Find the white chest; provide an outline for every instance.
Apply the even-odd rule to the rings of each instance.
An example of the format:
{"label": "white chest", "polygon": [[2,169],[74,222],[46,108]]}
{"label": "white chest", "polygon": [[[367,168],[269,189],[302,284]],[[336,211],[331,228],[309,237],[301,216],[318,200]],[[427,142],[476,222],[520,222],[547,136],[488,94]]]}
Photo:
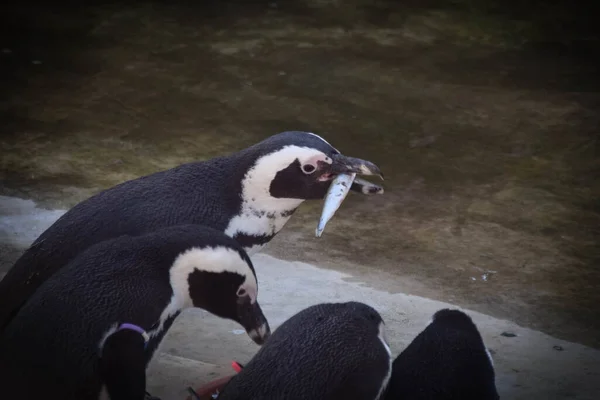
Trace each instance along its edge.
{"label": "white chest", "polygon": [[237,234],[242,234],[252,236],[272,236],[279,232],[291,217],[291,212],[269,212],[251,209],[246,209],[236,216],[232,218],[225,232],[229,236],[233,237]]}

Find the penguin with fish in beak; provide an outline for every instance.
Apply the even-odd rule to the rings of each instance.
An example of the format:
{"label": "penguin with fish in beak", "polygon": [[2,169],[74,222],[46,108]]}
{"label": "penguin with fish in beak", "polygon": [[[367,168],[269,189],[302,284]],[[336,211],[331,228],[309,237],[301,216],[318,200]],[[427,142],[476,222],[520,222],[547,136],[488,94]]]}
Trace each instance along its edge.
{"label": "penguin with fish in beak", "polygon": [[321,137],[311,132],[285,131],[271,136],[249,147],[233,153],[204,161],[189,163],[124,182],[100,192],[74,206],[40,235],[16,262],[0,282],[0,332],[5,329],[20,309],[43,283],[90,246],[124,235],[138,236],[170,226],[185,224],[197,224],[218,230],[235,239],[249,255],[256,253],[280,231],[303,201],[326,199],[316,236],[320,236],[326,224],[334,214],[349,191],[365,194],[383,194],[383,187],[361,179],[357,175],[377,176],[384,179],[380,169],[372,162],[344,155]]}

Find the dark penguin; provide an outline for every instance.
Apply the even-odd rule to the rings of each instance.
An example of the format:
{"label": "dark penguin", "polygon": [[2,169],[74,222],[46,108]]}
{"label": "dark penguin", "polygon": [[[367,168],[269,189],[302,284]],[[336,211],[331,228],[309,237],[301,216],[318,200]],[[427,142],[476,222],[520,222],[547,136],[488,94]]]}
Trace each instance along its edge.
{"label": "dark penguin", "polygon": [[218,400],[304,400],[308,399],[321,400],[378,400],[383,393],[391,372],[391,353],[384,337],[384,323],[378,312],[368,305],[357,302],[319,304],[308,308],[293,316],[276,329],[265,344],[242,370],[229,381],[219,396]]}
{"label": "dark penguin", "polygon": [[[268,242],[280,231],[299,205],[306,199],[322,199],[336,174],[350,172],[367,175],[381,175],[379,169],[370,162],[344,156],[327,142],[313,133],[291,131],[274,135],[242,151],[202,162],[195,162],[125,182],[95,195],[72,208],[36,239],[0,282],[0,331],[25,301],[45,280],[66,264],[76,255],[93,244],[122,235],[137,235],[168,226],[189,223],[205,225],[220,230],[240,242],[250,255]],[[358,179],[351,189],[363,193],[381,193],[383,188]]]}
{"label": "dark penguin", "polygon": [[101,393],[109,393],[112,399],[143,400],[145,387],[145,369],[166,332],[182,310],[189,307],[199,307],[217,316],[237,321],[257,344],[261,344],[270,334],[270,329],[257,300],[257,280],[252,263],[239,243],[219,231],[197,225],[181,225],[162,229],[140,236],[123,236],[93,245],[48,279],[30,298],[0,336],[0,389],[20,399],[39,399],[42,392],[61,399],[98,399]]}
{"label": "dark penguin", "polygon": [[431,322],[394,361],[393,370],[385,400],[495,400],[499,399],[495,383],[495,375],[492,358],[485,346],[479,331],[468,315],[458,310],[443,309],[435,313]]}

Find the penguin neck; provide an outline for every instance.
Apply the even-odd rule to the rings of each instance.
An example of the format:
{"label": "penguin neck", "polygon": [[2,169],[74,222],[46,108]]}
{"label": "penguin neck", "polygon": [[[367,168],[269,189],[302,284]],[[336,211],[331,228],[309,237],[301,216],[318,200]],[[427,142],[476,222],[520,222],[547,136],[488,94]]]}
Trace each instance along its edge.
{"label": "penguin neck", "polygon": [[246,213],[250,212],[252,213],[279,214],[286,215],[292,213],[305,201],[304,199],[282,198],[276,198],[271,196],[267,190],[267,194],[254,193],[251,197],[246,197],[244,194],[241,209],[241,213]]}
{"label": "penguin neck", "polygon": [[224,232],[229,236],[237,240],[251,256],[267,244],[284,226],[296,210],[305,200],[293,198],[278,198],[271,195],[270,186],[277,172],[268,156],[260,158],[253,156],[241,181],[241,192],[238,192],[242,203],[230,221]]}
{"label": "penguin neck", "polygon": [[[224,233],[237,240],[250,256],[261,250],[284,226],[291,217],[298,207],[304,200],[288,199],[277,199],[280,200],[293,200],[295,201],[271,202],[265,202],[261,201],[257,198],[243,200],[239,213],[234,216],[230,221]],[[268,204],[267,208],[264,204]]]}

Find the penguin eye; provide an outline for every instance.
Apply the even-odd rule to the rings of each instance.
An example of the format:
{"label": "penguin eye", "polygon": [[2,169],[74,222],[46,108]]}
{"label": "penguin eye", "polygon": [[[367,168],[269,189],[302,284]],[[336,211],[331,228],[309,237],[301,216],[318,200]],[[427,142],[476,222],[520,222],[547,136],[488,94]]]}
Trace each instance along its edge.
{"label": "penguin eye", "polygon": [[306,164],[301,167],[302,171],[306,174],[310,174],[314,172],[316,169],[316,167],[314,165],[310,164]]}
{"label": "penguin eye", "polygon": [[244,288],[239,288],[237,292],[237,296],[242,297],[240,296],[245,296],[247,292]]}

